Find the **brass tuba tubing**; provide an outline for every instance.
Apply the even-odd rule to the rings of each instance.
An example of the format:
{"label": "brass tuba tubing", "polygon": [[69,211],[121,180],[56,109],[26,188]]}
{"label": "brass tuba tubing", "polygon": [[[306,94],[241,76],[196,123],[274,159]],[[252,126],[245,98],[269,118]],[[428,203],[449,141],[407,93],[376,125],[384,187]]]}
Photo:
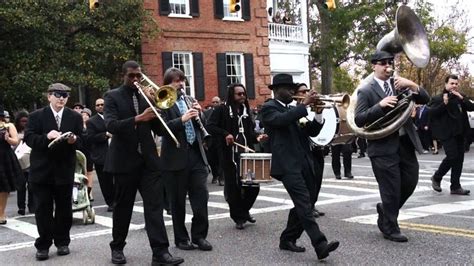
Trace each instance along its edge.
{"label": "brass tuba tubing", "polygon": [[[175,143],[177,148],[179,148],[180,144],[176,137],[166,124],[166,123],[161,116],[154,105],[150,100],[143,90],[142,86],[139,82],[134,82],[134,84],[137,88],[139,92],[143,96],[147,103],[152,109],[156,116],[162,124],[163,126],[166,130]],[[143,79],[148,82],[150,86],[154,89],[159,92],[160,88],[147,77],[143,74],[142,74]]]}

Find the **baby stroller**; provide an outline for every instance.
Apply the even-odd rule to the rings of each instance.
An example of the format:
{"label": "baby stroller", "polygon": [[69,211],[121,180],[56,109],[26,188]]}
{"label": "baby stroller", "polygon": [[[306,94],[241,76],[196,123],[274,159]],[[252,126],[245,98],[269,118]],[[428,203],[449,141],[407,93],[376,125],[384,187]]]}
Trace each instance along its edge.
{"label": "baby stroller", "polygon": [[85,225],[89,223],[91,224],[95,223],[95,212],[90,203],[87,187],[88,180],[86,174],[86,158],[84,154],[78,150],[76,150],[76,163],[74,180],[72,196],[72,211],[74,212],[83,211],[83,224]]}

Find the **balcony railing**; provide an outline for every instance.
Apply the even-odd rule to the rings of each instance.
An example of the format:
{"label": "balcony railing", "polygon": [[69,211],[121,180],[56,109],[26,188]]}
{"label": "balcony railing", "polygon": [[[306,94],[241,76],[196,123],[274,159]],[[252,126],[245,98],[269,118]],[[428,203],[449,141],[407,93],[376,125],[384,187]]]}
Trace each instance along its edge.
{"label": "balcony railing", "polygon": [[301,42],[305,42],[304,37],[303,30],[303,26],[297,25],[291,25],[276,23],[270,23],[268,24],[269,32],[269,39],[274,40],[282,41]]}

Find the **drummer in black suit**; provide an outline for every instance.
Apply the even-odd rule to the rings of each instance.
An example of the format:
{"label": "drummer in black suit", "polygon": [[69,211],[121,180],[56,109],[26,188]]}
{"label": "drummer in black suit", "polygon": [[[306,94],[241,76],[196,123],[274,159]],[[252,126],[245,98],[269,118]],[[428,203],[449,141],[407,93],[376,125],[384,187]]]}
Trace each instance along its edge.
{"label": "drummer in black suit", "polygon": [[214,136],[217,141],[225,141],[226,145],[222,147],[223,160],[222,158],[225,181],[224,186],[225,198],[229,205],[230,215],[236,224],[236,229],[244,229],[244,223],[247,222],[255,223],[257,221],[250,215],[249,211],[253,205],[259,193],[259,184],[250,186],[242,186],[240,178],[243,173],[240,173],[239,166],[240,154],[247,151],[234,145],[234,142],[250,147],[258,141],[266,139],[267,135],[263,134],[257,137],[254,130],[255,126],[247,98],[247,93],[243,84],[229,84],[227,94],[227,99],[224,105],[217,106],[213,112],[208,122],[208,127],[210,134]]}
{"label": "drummer in black suit", "polygon": [[297,88],[291,75],[285,74],[277,74],[273,80],[273,84],[268,87],[273,90],[275,98],[266,102],[261,110],[263,122],[268,133],[272,153],[271,176],[283,183],[293,202],[295,207],[290,210],[287,227],[282,233],[280,239],[280,249],[296,252],[304,252],[306,248],[295,245],[304,230],[308,234],[319,259],[324,259],[339,246],[339,241],[328,242],[325,236],[320,230],[313,216],[309,184],[313,183],[315,173],[314,169],[313,156],[311,155],[308,137],[317,135],[322,127],[321,121],[308,121],[304,127],[298,123],[299,119],[308,116],[306,106],[312,103],[317,103],[317,95],[313,90],[295,107],[289,105],[292,101]]}

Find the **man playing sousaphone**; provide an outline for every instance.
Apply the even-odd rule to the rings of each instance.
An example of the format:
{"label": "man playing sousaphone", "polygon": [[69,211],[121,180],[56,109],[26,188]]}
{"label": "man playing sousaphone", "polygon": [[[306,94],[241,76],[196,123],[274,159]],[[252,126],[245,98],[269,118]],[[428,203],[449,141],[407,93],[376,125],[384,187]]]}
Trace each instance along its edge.
{"label": "man playing sousaphone", "polygon": [[[378,183],[382,202],[376,205],[378,216],[377,224],[384,237],[392,241],[405,242],[409,239],[400,232],[397,220],[400,209],[415,189],[418,181],[419,167],[415,151],[415,147],[421,154],[423,150],[414,126],[412,120],[408,119],[400,129],[385,137],[374,140],[368,140],[368,153],[376,179]],[[363,127],[385,116],[390,110],[396,106],[398,100],[396,95],[406,90],[410,90],[414,101],[418,104],[426,104],[429,100],[429,96],[426,91],[414,82],[405,78],[396,76],[392,79],[394,55],[385,51],[377,51],[372,56],[371,61],[374,74],[372,79],[358,90],[357,101],[355,112],[355,122],[358,127]]]}
{"label": "man playing sousaphone", "polygon": [[264,104],[261,111],[263,122],[268,133],[272,153],[271,176],[283,183],[291,198],[295,207],[290,210],[287,226],[280,236],[280,249],[295,252],[304,252],[306,248],[295,245],[302,232],[306,231],[317,254],[318,259],[324,259],[340,245],[338,241],[328,242],[325,236],[320,230],[313,216],[309,184],[311,184],[315,173],[314,168],[313,157],[310,152],[308,136],[316,136],[320,131],[323,125],[315,120],[307,122],[303,128],[298,123],[299,119],[308,115],[306,106],[319,100],[316,92],[312,91],[306,95],[303,101],[295,107],[289,105],[292,101],[297,88],[291,75],[285,74],[277,74],[273,80],[273,84],[268,87],[273,90],[275,97]]}

